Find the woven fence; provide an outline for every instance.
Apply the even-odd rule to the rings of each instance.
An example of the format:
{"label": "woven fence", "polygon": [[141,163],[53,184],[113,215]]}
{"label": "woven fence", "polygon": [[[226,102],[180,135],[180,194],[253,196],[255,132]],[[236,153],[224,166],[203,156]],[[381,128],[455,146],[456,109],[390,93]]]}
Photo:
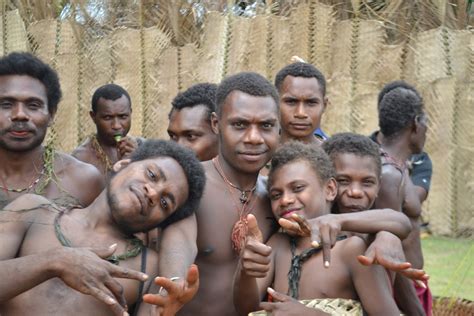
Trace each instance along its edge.
{"label": "woven fence", "polygon": [[293,8],[287,17],[266,12],[250,18],[215,12],[207,12],[197,40],[177,45],[170,33],[158,24],[153,25],[93,27],[66,19],[45,19],[26,24],[17,10],[3,10],[0,23],[2,34],[0,54],[19,50],[32,52],[54,67],[59,73],[64,96],[48,138],[59,149],[70,152],[88,135],[94,131],[89,115],[91,95],[98,86],[112,82],[124,86],[130,93],[133,110],[131,135],[166,138],[167,118],[172,98],[179,92],[198,82],[207,81],[217,83],[227,75],[246,70],[257,71],[272,80],[278,70],[289,62],[291,56],[297,55],[321,69],[327,77],[330,103],[322,122],[323,129],[330,134],[337,132],[350,131],[368,134],[377,129],[376,97],[379,90],[388,81],[403,79],[415,85],[424,97],[429,119],[429,129],[426,150],[432,158],[434,167],[431,193],[425,205],[424,218],[428,220],[434,233],[446,235],[472,234],[474,226],[474,168],[471,162],[474,152],[474,33],[470,30],[455,30],[443,25],[434,29],[413,31],[403,39],[394,43],[388,39],[389,28],[386,21],[354,17],[345,20],[337,16],[334,7],[310,0]]}

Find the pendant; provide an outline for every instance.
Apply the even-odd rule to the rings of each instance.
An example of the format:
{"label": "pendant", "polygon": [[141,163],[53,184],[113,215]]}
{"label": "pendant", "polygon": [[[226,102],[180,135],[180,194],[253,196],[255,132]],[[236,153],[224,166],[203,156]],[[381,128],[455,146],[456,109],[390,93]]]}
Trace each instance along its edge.
{"label": "pendant", "polygon": [[245,191],[241,191],[241,195],[239,199],[242,204],[245,204],[246,203],[248,199],[247,192]]}

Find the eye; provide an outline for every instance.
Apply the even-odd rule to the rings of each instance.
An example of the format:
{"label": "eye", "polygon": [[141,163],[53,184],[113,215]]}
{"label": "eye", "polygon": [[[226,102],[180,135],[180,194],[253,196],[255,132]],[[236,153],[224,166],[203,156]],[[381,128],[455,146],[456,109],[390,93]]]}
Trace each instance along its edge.
{"label": "eye", "polygon": [[120,119],[124,120],[128,118],[129,116],[125,114],[124,115],[120,115]]}
{"label": "eye", "polygon": [[104,120],[108,121],[112,119],[112,117],[110,116],[104,116],[103,119]]}
{"label": "eye", "polygon": [[238,129],[244,129],[245,127],[245,123],[243,122],[235,122],[231,125],[235,128]]}
{"label": "eye", "polygon": [[339,185],[347,185],[351,182],[347,179],[338,179],[336,180]]}
{"label": "eye", "polygon": [[4,109],[6,109],[11,108],[12,104],[11,102],[4,100],[2,101],[0,101],[0,107]]}
{"label": "eye", "polygon": [[366,186],[371,186],[375,185],[375,181],[373,180],[364,180],[363,184]]}
{"label": "eye", "polygon": [[155,173],[149,169],[147,169],[147,174],[149,178],[153,181],[157,181],[157,177]]}
{"label": "eye", "polygon": [[273,128],[274,124],[273,123],[265,122],[267,123],[263,123],[262,126],[264,129],[269,129]]}
{"label": "eye", "polygon": [[177,141],[178,138],[176,134],[168,132],[170,139],[174,141]]}
{"label": "eye", "polygon": [[297,184],[299,185],[295,185],[293,189],[294,192],[300,192],[304,190],[306,186],[301,184]]}
{"label": "eye", "polygon": [[283,102],[289,105],[293,105],[297,103],[298,102],[294,99],[287,99]]}
{"label": "eye", "polygon": [[271,193],[270,195],[270,199],[273,201],[280,199],[281,195],[281,193]]}
{"label": "eye", "polygon": [[163,197],[160,198],[160,203],[161,207],[165,210],[168,210],[169,206],[169,205],[165,198]]}
{"label": "eye", "polygon": [[199,137],[195,134],[188,134],[187,137],[188,141],[194,141]]}

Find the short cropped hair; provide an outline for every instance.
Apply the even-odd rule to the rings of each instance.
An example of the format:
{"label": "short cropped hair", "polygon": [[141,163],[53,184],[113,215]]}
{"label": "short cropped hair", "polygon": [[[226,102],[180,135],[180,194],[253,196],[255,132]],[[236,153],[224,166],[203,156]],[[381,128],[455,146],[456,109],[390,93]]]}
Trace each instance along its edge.
{"label": "short cropped hair", "polygon": [[368,157],[372,158],[375,164],[377,175],[381,176],[381,159],[379,146],[368,137],[363,135],[352,133],[338,133],[331,137],[322,144],[322,147],[329,156],[333,162],[339,154],[353,154],[360,157]]}
{"label": "short cropped hair", "polygon": [[216,108],[216,97],[217,85],[210,83],[199,83],[192,86],[183,92],[179,93],[172,101],[172,108],[169,114],[169,117],[174,110],[180,110],[187,107],[191,108],[200,105],[204,105],[207,109],[207,114],[206,118],[210,120],[212,112],[215,112]]}
{"label": "short cropped hair", "polygon": [[268,178],[268,187],[272,186],[274,179],[274,174],[278,169],[287,164],[296,161],[307,161],[319,177],[320,183],[324,184],[327,181],[335,176],[335,173],[333,165],[329,157],[323,149],[317,146],[296,141],[291,141],[281,146],[274,154],[271,161],[271,166]]}
{"label": "short cropped hair", "polygon": [[122,87],[118,85],[114,84],[107,84],[98,88],[93,94],[91,104],[92,112],[96,113],[97,111],[97,104],[99,99],[102,98],[114,101],[120,98],[124,95],[125,95],[129,102],[131,109],[131,99],[127,91]]}
{"label": "short cropped hair", "polygon": [[275,85],[278,91],[281,92],[282,86],[284,81],[287,76],[297,77],[312,78],[314,77],[318,82],[324,97],[326,93],[326,80],[323,74],[314,66],[308,63],[302,62],[297,62],[288,65],[281,69],[277,74],[275,78]]}
{"label": "short cropped hair", "polygon": [[265,78],[259,74],[254,72],[242,72],[225,78],[217,88],[216,97],[216,112],[219,118],[220,117],[225,100],[230,93],[237,90],[255,97],[265,97],[269,96],[274,99],[278,112],[279,110],[279,99],[278,94],[274,86]]}
{"label": "short cropped hair", "polygon": [[423,114],[423,101],[419,94],[412,90],[400,87],[398,87],[388,92],[383,96],[379,105],[379,126],[380,130],[385,137],[393,137],[397,135],[414,121],[416,117]]}
{"label": "short cropped hair", "polygon": [[0,58],[0,76],[17,75],[25,75],[37,79],[45,86],[48,104],[48,111],[52,116],[56,113],[58,105],[62,95],[59,79],[57,72],[48,65],[38,58],[29,53],[23,52],[14,52]]}
{"label": "short cropped hair", "polygon": [[402,88],[407,89],[413,91],[421,100],[422,98],[421,96],[414,86],[402,80],[398,80],[387,83],[378,94],[377,107],[379,109],[381,101],[386,94],[391,91],[397,88]]}
{"label": "short cropped hair", "polygon": [[131,156],[131,162],[139,161],[159,157],[169,157],[177,161],[183,169],[186,176],[189,188],[188,191],[188,197],[184,204],[179,207],[172,215],[159,224],[159,227],[164,228],[175,222],[191,215],[198,208],[204,189],[206,181],[204,170],[200,162],[191,150],[171,141],[148,139],[143,142],[141,146],[136,149]]}

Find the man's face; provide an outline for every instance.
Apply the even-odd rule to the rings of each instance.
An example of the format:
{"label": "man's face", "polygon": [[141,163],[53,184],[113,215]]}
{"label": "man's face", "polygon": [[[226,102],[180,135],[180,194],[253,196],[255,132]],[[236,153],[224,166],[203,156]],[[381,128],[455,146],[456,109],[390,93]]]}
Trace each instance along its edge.
{"label": "man's face", "polygon": [[131,108],[130,103],[125,95],[122,95],[121,97],[115,100],[108,100],[101,97],[97,102],[97,112],[89,112],[96,126],[98,136],[109,144],[115,144],[114,136],[119,135],[126,136],[130,129],[131,125]]}
{"label": "man's face", "polygon": [[283,81],[280,93],[280,100],[281,122],[282,128],[285,133],[292,138],[299,139],[303,139],[308,137],[312,137],[314,130],[320,127],[320,123],[322,115],[326,107],[327,101],[322,92],[320,85],[316,78],[310,78],[287,76]]}
{"label": "man's face", "polygon": [[164,220],[171,215],[180,207],[184,204],[188,197],[188,184],[186,176],[182,168],[177,161],[169,157],[159,157],[131,163],[125,167],[112,177],[107,187],[107,196],[112,215],[116,223],[126,232],[131,233],[147,231],[155,227]]}
{"label": "man's face", "polygon": [[336,179],[338,186],[338,193],[336,201],[337,206],[340,213],[356,212],[370,209],[373,205],[378,193],[380,186],[380,175],[377,171],[377,165],[373,158],[369,156],[360,156],[349,153],[342,153],[337,155],[334,161],[336,172]]}
{"label": "man's face", "polygon": [[237,90],[230,93],[223,104],[220,118],[214,117],[213,126],[217,126],[219,137],[220,150],[226,162],[236,169],[244,173],[251,174],[256,174],[271,158],[279,142],[279,118],[278,108],[273,98],[269,96],[263,97],[252,96],[243,92]]}
{"label": "man's face", "polygon": [[209,117],[208,116],[208,108],[204,105],[198,105],[196,106],[183,108],[179,110],[173,109],[169,119],[168,132],[170,139],[194,151],[200,161],[210,160],[217,155],[217,135],[212,131]]}
{"label": "man's face", "polygon": [[25,75],[10,75],[6,76],[0,76],[0,148],[14,152],[26,152],[34,149],[41,145],[46,135],[48,125],[52,119],[52,115],[48,112],[48,102],[46,88],[39,80]]}
{"label": "man's face", "polygon": [[329,204],[334,198],[336,194],[336,186],[333,180],[328,181],[325,185],[321,184],[320,179],[318,175],[307,161],[301,160],[297,160],[286,164],[276,170],[272,177],[273,181],[271,185],[269,193],[271,202],[272,210],[276,219],[283,218],[290,219],[293,213],[300,215],[306,218],[314,218],[329,212]]}

